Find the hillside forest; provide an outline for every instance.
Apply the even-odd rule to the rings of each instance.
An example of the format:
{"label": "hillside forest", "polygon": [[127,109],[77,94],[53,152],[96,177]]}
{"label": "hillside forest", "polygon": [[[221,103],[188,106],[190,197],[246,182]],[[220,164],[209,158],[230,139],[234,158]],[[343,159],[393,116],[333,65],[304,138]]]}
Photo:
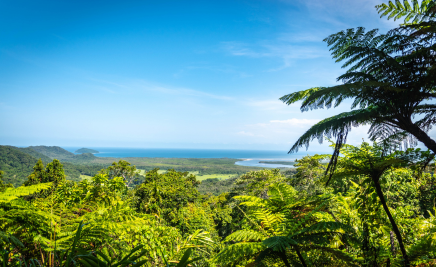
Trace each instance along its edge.
{"label": "hillside forest", "polygon": [[[340,85],[329,87],[316,87],[282,96],[281,100],[289,105],[301,101],[301,111],[334,107],[349,101],[352,110],[324,119],[314,125],[295,142],[290,152],[309,145],[314,139],[330,143],[333,154],[306,156],[296,161],[292,168],[263,170],[234,165],[235,159],[147,159],[127,158],[115,160],[98,158],[89,153],[76,155],[55,147],[0,147],[0,265],[5,266],[72,266],[95,267],[183,266],[239,267],[272,266],[362,266],[366,267],[385,266],[436,266],[436,186],[435,167],[436,143],[428,133],[436,121],[436,106],[433,101],[436,96],[436,1],[399,0],[375,6],[382,17],[404,20],[401,25],[383,34],[376,30],[367,31],[363,28],[349,29],[328,36],[325,40],[337,62],[342,62],[347,71],[338,78]],[[369,125],[369,140],[356,145],[347,144],[347,136],[352,127]],[[208,173],[233,174],[230,179],[199,179]],[[418,140],[424,149],[417,148]]]}

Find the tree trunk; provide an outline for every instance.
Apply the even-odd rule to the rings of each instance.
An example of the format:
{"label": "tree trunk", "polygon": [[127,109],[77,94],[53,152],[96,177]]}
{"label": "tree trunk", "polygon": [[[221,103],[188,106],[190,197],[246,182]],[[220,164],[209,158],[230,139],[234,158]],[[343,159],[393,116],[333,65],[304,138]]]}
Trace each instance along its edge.
{"label": "tree trunk", "polygon": [[392,255],[395,259],[396,253],[395,248],[394,235],[394,234],[391,230],[390,232],[390,239],[391,249]]}
{"label": "tree trunk", "polygon": [[306,264],[304,259],[301,254],[297,246],[295,246],[295,249],[299,259],[304,267],[307,267],[307,264]]}
{"label": "tree trunk", "polygon": [[286,267],[291,267],[291,266],[288,261],[286,255],[286,251],[282,251],[281,253],[280,251],[280,256]]}
{"label": "tree trunk", "polygon": [[379,182],[377,178],[377,180],[372,177],[375,187],[377,194],[389,219],[390,222],[393,230],[397,238],[398,243],[403,256],[405,266],[408,267],[410,266],[410,262],[407,255],[399,229],[393,217],[390,212],[386,202]]}
{"label": "tree trunk", "polygon": [[428,149],[432,151],[436,154],[436,141],[429,137],[429,135],[419,127],[411,121],[405,125],[404,130],[405,130],[410,133],[414,136],[428,148]]}

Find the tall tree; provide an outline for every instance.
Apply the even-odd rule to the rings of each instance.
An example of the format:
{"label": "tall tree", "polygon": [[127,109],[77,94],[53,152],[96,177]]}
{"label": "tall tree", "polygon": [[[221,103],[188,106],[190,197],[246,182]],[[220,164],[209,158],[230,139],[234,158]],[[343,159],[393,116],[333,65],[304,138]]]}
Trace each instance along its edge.
{"label": "tall tree", "polygon": [[131,166],[131,163],[128,162],[124,160],[119,160],[119,162],[113,162],[112,165],[107,168],[100,171],[100,173],[108,175],[109,179],[113,179],[115,177],[122,177],[126,183],[127,186],[130,186],[134,180],[138,173],[137,172],[136,166]]}
{"label": "tall tree", "polygon": [[40,183],[45,181],[46,179],[46,174],[45,170],[44,165],[41,159],[39,159],[33,168],[33,172],[28,176],[28,180],[24,183],[25,186],[29,186],[31,185]]}
{"label": "tall tree", "polygon": [[52,162],[47,164],[45,171],[46,174],[45,179],[43,182],[53,182],[54,186],[56,186],[60,183],[64,182],[65,180],[65,173],[63,167],[63,166],[59,160],[55,159]]}
{"label": "tall tree", "polygon": [[[351,128],[363,125],[371,125],[369,132],[371,140],[381,140],[386,146],[393,147],[415,145],[417,140],[422,142],[436,154],[436,142],[426,133],[436,121],[436,105],[427,102],[436,98],[436,57],[435,44],[436,40],[435,1],[423,1],[421,6],[414,0],[414,8],[405,8],[401,11],[389,10],[382,5],[377,7],[382,15],[399,16],[406,16],[406,22],[419,11],[417,23],[409,23],[394,29],[385,34],[379,34],[377,29],[366,32],[364,28],[350,29],[331,35],[324,40],[329,45],[336,62],[346,61],[343,66],[350,69],[338,78],[343,84],[330,87],[316,87],[286,95],[281,98],[287,105],[302,100],[301,111],[307,111],[312,109],[336,107],[347,99],[353,100],[352,107],[353,111],[345,112],[323,120],[313,126],[295,142],[289,152],[293,152],[304,146],[308,146],[310,141],[316,138],[322,143],[324,136],[336,137],[336,147],[331,162],[327,171],[334,169],[340,147],[346,142],[347,135]],[[403,6],[410,6],[406,0]],[[419,115],[419,119],[413,118]]]}

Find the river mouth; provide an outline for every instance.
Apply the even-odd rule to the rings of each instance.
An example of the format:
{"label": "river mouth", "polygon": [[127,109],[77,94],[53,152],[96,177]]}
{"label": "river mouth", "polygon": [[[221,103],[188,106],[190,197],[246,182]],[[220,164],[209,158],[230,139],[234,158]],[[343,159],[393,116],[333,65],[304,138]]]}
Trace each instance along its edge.
{"label": "river mouth", "polygon": [[[262,161],[278,161],[275,159],[244,159],[240,161],[238,161],[235,163],[236,165],[252,167],[274,168],[294,168],[294,166],[290,165],[279,164],[261,163],[259,162]],[[279,160],[281,161],[294,162],[294,160]]]}

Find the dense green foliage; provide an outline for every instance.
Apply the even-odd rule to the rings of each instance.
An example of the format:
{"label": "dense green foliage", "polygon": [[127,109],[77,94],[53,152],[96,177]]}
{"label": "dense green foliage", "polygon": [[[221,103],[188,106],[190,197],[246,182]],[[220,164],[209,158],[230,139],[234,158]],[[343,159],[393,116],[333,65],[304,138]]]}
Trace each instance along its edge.
{"label": "dense green foliage", "polygon": [[3,178],[6,183],[11,183],[15,185],[20,185],[24,182],[26,178],[32,171],[33,167],[37,161],[35,158],[23,152],[12,147],[6,146],[0,146],[0,168],[4,173]]}
{"label": "dense green foliage", "polygon": [[[33,167],[40,158],[44,164],[51,163],[52,159],[33,150],[28,148],[18,148],[10,146],[0,146],[0,168],[4,173],[3,177],[6,182],[18,186],[24,183],[27,177],[32,171]],[[67,177],[67,179],[74,181],[80,181],[80,174],[95,174],[104,166],[75,165],[71,163],[63,163],[64,170]]]}
{"label": "dense green foliage", "polygon": [[[81,180],[80,175],[93,176],[109,166],[114,162],[120,160],[116,158],[98,158],[91,154],[87,154],[75,155],[59,147],[50,147],[42,146],[22,148],[7,146],[0,146],[0,169],[5,172],[4,177],[7,182],[17,186],[21,185],[26,179],[34,164],[40,159],[46,165],[54,159],[60,160],[64,166],[64,170],[68,180],[77,181]],[[128,162],[138,166],[138,169],[149,171],[157,167],[164,170],[176,169],[180,171],[186,171],[197,172],[201,175],[216,174],[222,174],[239,175],[251,170],[256,170],[260,168],[235,165],[236,159],[203,159],[155,158],[126,158]],[[139,175],[129,175],[127,183],[130,186],[136,185],[144,179],[143,176]],[[125,159],[121,161],[127,162]]]}
{"label": "dense green foliage", "polygon": [[157,167],[163,170],[175,169],[179,171],[188,172],[198,171],[199,175],[218,174],[236,174],[240,175],[245,173],[250,170],[259,170],[262,168],[256,167],[250,167],[235,165],[235,161],[236,162],[241,160],[226,158],[216,158],[212,159],[202,158],[124,158],[128,161],[136,165],[138,169],[142,169],[149,171]]}
{"label": "dense green foliage", "polygon": [[[347,59],[351,70],[339,78],[346,84],[328,88],[315,88],[285,96],[287,103],[303,100],[303,109],[337,106],[346,98],[353,98],[360,109],[324,120],[313,127],[295,143],[293,150],[306,144],[315,137],[337,136],[333,155],[306,156],[295,162],[295,170],[251,170],[236,178],[223,181],[216,179],[205,180],[203,186],[190,171],[195,165],[202,175],[211,170],[239,174],[242,166],[234,167],[235,159],[145,159],[121,160],[107,164],[111,159],[98,159],[89,153],[78,157],[57,147],[29,147],[35,152],[4,146],[0,147],[0,262],[4,266],[82,266],[86,267],[109,266],[131,267],[148,266],[214,266],[218,267],[267,266],[360,266],[364,267],[387,266],[436,266],[436,170],[434,141],[426,133],[435,121],[434,105],[421,103],[436,96],[434,90],[434,46],[436,2],[432,1],[404,1],[377,6],[382,15],[397,18],[406,17],[404,26],[385,35],[377,35],[376,30],[365,33],[363,29],[351,30],[333,35],[326,39],[338,61]],[[79,182],[69,180],[63,165],[56,157],[81,167],[85,161],[108,166]],[[348,128],[362,124],[371,124],[370,136],[382,142],[357,146],[345,145]],[[411,137],[421,140],[430,150],[400,149],[399,142],[409,142]],[[10,183],[10,172],[15,180],[21,179],[25,185],[15,188]],[[422,120],[411,121],[415,114],[425,115]],[[37,153],[50,157],[36,160]],[[144,177],[138,169],[147,170]],[[162,173],[154,166],[168,171]]]}
{"label": "dense green foliage", "polygon": [[199,192],[203,194],[211,194],[217,196],[223,193],[232,191],[234,187],[234,183],[237,178],[238,177],[222,180],[215,178],[202,180],[200,185],[198,187]]}
{"label": "dense green foliage", "polygon": [[229,191],[218,195],[202,195],[198,189],[201,184],[192,173],[170,170],[163,173],[155,169],[146,173],[142,182],[133,188],[127,187],[128,175],[136,172],[135,167],[124,161],[115,162],[91,178],[78,183],[65,180],[61,163],[55,160],[45,166],[41,160],[37,162],[28,176],[27,186],[14,189],[1,184],[0,203],[0,222],[3,238],[4,258],[13,265],[20,261],[32,261],[51,266],[65,264],[69,255],[78,261],[74,264],[88,267],[86,261],[118,262],[134,249],[135,261],[148,266],[164,266],[183,262],[183,256],[197,266],[384,266],[418,265],[436,263],[435,179],[432,174],[436,166],[428,163],[435,156],[425,151],[410,149],[404,152],[386,153],[381,146],[364,143],[360,147],[343,146],[334,176],[324,176],[327,155],[307,156],[297,162],[295,171],[265,170],[248,172],[238,178],[225,181],[206,180],[206,184],[227,182]]}

